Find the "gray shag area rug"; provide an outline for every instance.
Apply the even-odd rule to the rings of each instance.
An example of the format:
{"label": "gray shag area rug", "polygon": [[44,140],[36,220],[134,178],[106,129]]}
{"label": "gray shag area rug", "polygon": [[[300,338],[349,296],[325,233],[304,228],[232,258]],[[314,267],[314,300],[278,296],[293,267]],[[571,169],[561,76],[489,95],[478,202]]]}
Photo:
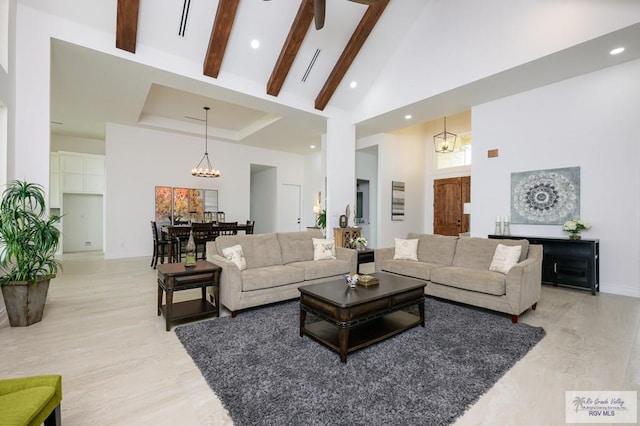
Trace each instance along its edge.
{"label": "gray shag area rug", "polygon": [[236,318],[224,317],[176,327],[175,332],[213,390],[227,409],[236,425],[446,425],[452,423],[535,345],[545,336],[544,329],[521,324],[512,324],[509,316],[501,315],[428,298],[425,302],[426,328],[415,327],[391,338],[350,354],[346,365],[340,362],[339,355],[307,336],[299,338],[299,302],[293,301],[240,312]]}

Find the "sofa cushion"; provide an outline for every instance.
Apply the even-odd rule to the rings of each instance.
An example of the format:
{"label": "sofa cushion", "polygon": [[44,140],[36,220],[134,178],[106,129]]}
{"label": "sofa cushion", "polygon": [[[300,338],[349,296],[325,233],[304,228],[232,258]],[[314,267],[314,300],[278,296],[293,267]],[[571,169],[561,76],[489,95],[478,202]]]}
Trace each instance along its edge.
{"label": "sofa cushion", "polygon": [[521,251],[519,259],[520,263],[528,258],[529,241],[525,239],[504,239],[499,241],[499,243],[504,245],[511,246],[519,245],[521,247]]}
{"label": "sofa cushion", "polygon": [[444,267],[434,268],[431,272],[431,281],[435,283],[472,291],[499,296],[506,294],[506,276],[500,273],[487,270],[479,270],[453,266],[451,267]]}
{"label": "sofa cushion", "polygon": [[431,276],[431,270],[435,268],[442,267],[442,265],[438,265],[433,263],[412,261],[408,260],[399,260],[387,259],[382,261],[381,268],[382,271],[389,272],[425,280],[429,280]]}
{"label": "sofa cushion", "polygon": [[[490,265],[496,248],[498,244],[511,245],[521,245],[523,251],[528,251],[528,240],[506,240],[472,237],[468,238],[459,238],[457,244],[452,266],[458,266],[482,270],[489,270]],[[522,259],[522,252],[521,254],[521,260],[524,260],[526,256]]]}
{"label": "sofa cushion", "polygon": [[426,234],[408,233],[407,239],[419,239],[417,254],[418,260],[422,262],[426,262],[443,265],[452,265],[458,237],[454,236],[449,236]]}
{"label": "sofa cushion", "polygon": [[304,271],[304,279],[307,281],[350,273],[351,265],[349,261],[336,259],[332,260],[310,261],[295,262],[287,265],[288,266],[299,268]]}
{"label": "sofa cushion", "polygon": [[262,289],[271,288],[304,281],[304,270],[286,265],[277,265],[264,267],[248,269],[242,272],[242,292]]}
{"label": "sofa cushion", "polygon": [[238,268],[241,272],[247,268],[246,259],[242,250],[242,246],[238,244],[235,245],[222,250],[224,257],[234,263]]}
{"label": "sofa cushion", "polygon": [[498,244],[495,251],[489,270],[502,273],[506,275],[512,267],[518,263],[521,252],[521,245],[508,246],[503,244]]}
{"label": "sofa cushion", "polygon": [[217,237],[215,241],[218,253],[220,256],[224,257],[223,249],[239,244],[241,246],[246,259],[247,269],[258,268],[268,266],[283,265],[279,241],[275,233],[269,234],[256,234],[244,235],[222,236]]}
{"label": "sofa cushion", "polygon": [[331,240],[314,238],[312,239],[313,245],[313,260],[325,260],[336,259],[335,241]]}
{"label": "sofa cushion", "polygon": [[407,260],[418,261],[417,255],[418,239],[403,239],[395,238],[395,244],[394,259],[399,260]]}
{"label": "sofa cushion", "polygon": [[276,234],[280,245],[283,264],[287,264],[292,262],[313,260],[313,253],[314,255],[312,239],[315,238],[323,238],[322,233],[318,230],[310,230],[307,232],[294,232],[278,233]]}

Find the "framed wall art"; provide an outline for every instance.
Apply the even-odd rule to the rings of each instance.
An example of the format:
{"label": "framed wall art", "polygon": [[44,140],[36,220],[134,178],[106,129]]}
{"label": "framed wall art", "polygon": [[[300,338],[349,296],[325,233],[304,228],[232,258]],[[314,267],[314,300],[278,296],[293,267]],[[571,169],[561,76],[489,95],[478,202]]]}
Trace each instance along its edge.
{"label": "framed wall art", "polygon": [[391,217],[392,221],[404,221],[405,197],[405,183],[397,181],[392,181],[392,215]]}
{"label": "framed wall art", "polygon": [[511,173],[511,224],[542,224],[547,225],[562,224],[566,221],[580,217],[580,167],[569,167],[552,169]]}

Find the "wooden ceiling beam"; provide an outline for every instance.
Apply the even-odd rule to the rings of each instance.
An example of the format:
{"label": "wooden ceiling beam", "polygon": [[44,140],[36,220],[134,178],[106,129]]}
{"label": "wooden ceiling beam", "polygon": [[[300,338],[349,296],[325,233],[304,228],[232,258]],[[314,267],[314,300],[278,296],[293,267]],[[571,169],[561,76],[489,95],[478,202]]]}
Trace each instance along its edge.
{"label": "wooden ceiling beam", "polygon": [[237,10],[240,0],[219,0],[217,11],[211,33],[208,47],[203,67],[203,74],[217,79],[219,73]]}
{"label": "wooden ceiling beam", "polygon": [[277,97],[281,89],[310,26],[314,16],[314,0],[302,0],[295,18],[272,72],[267,84],[267,94]]}
{"label": "wooden ceiling beam", "polygon": [[118,0],[117,5],[116,39],[116,47],[120,49],[135,53],[136,48],[137,32],[139,4],[139,0]]}
{"label": "wooden ceiling beam", "polygon": [[332,71],[315,101],[315,108],[323,111],[351,65],[388,4],[390,0],[380,0],[374,5],[370,5],[366,11],[334,67]]}

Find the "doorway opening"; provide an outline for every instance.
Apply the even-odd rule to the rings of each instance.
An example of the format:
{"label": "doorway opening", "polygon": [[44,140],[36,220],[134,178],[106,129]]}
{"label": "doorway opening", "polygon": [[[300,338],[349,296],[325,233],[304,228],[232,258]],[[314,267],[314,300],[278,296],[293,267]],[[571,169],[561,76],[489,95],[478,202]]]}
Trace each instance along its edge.
{"label": "doorway opening", "polygon": [[269,233],[276,232],[277,228],[277,167],[254,164],[250,164],[250,220],[255,221],[254,233]]}

